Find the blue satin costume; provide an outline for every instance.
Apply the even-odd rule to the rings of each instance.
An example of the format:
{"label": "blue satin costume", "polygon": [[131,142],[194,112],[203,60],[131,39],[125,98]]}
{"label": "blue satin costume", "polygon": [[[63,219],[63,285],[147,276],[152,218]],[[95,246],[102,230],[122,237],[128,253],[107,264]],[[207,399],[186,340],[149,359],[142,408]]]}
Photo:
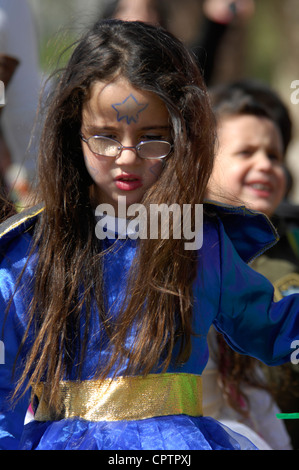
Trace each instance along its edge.
{"label": "blue satin costume", "polygon": [[[0,276],[0,329],[3,325],[5,307],[14,291],[16,280],[25,265],[25,270],[5,323],[3,342],[5,349],[5,363],[0,365],[0,449],[98,449],[129,450],[232,449],[254,449],[253,445],[245,438],[226,429],[215,420],[200,414],[200,388],[196,388],[208,358],[207,333],[212,323],[224,336],[229,345],[238,352],[251,355],[270,365],[276,365],[290,360],[292,341],[299,338],[299,296],[295,294],[275,303],[273,299],[273,288],[267,279],[250,268],[248,262],[276,242],[276,233],[269,221],[262,215],[245,209],[206,204],[207,212],[204,217],[203,247],[198,251],[198,273],[193,285],[194,299],[194,314],[193,327],[196,334],[192,339],[192,352],[188,361],[182,366],[171,365],[166,374],[149,374],[153,386],[149,394],[146,389],[147,381],[139,380],[127,382],[119,371],[121,393],[128,401],[123,403],[118,394],[116,409],[112,399],[97,409],[98,403],[93,402],[89,409],[84,400],[84,391],[87,386],[89,400],[93,396],[90,390],[98,362],[107,360],[105,349],[99,358],[98,352],[100,321],[95,311],[92,318],[87,351],[82,373],[82,382],[76,383],[73,376],[66,377],[66,391],[63,396],[72,411],[53,421],[37,409],[36,419],[24,426],[24,417],[30,401],[29,393],[12,409],[8,398],[14,389],[14,382],[11,376],[14,362],[26,327],[26,312],[34,279],[35,256],[26,264],[32,240],[31,228],[37,219],[39,210],[26,216],[8,221],[1,231],[0,247],[1,251]],[[117,302],[121,302],[120,294],[126,283],[126,276],[136,250],[137,240],[116,240],[113,250],[106,255],[104,269],[104,285],[109,305],[114,305],[114,314],[117,314]],[[33,335],[29,332],[29,336],[18,360],[18,364],[25,360]],[[134,327],[127,343],[134,340]],[[165,413],[163,401],[164,393],[168,397],[165,401]],[[92,419],[88,418],[87,408],[91,413]],[[74,392],[79,399],[70,397]],[[133,405],[138,398],[138,406]],[[105,244],[113,243],[106,239]]]}

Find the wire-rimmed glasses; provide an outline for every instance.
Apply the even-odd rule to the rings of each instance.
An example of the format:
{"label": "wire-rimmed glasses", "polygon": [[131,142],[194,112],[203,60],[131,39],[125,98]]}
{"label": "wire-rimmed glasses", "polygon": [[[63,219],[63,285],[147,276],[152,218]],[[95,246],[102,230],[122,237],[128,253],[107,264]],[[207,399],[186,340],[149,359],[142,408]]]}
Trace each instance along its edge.
{"label": "wire-rimmed glasses", "polygon": [[80,135],[81,139],[88,145],[90,151],[97,155],[113,158],[117,158],[125,148],[135,150],[138,156],[143,159],[162,159],[168,156],[172,149],[172,145],[168,141],[160,140],[155,140],[141,141],[135,146],[126,147],[116,140],[112,138],[99,135],[92,136],[86,139],[81,132]]}

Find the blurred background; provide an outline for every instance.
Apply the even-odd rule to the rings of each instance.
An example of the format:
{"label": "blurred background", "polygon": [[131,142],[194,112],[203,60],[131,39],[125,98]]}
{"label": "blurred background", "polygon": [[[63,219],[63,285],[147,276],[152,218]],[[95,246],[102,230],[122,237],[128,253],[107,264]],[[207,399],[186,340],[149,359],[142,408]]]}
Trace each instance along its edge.
{"label": "blurred background", "polygon": [[[186,44],[196,55],[204,71],[204,76],[208,87],[242,79],[253,79],[263,82],[277,92],[288,107],[293,123],[293,137],[287,153],[287,163],[293,183],[288,197],[291,203],[282,207],[281,219],[289,217],[298,231],[292,235],[297,252],[291,251],[292,261],[296,262],[295,278],[297,279],[299,271],[299,0],[52,0],[0,0],[0,78],[5,84],[5,105],[0,110],[0,193],[8,194],[14,204],[7,206],[5,199],[0,196],[0,218],[25,205],[31,190],[28,182],[34,181],[36,169],[36,157],[42,119],[35,120],[38,104],[38,97],[47,77],[66,63],[72,51],[71,46],[84,30],[100,18],[119,15],[119,4],[125,5],[132,15],[134,6],[141,14],[146,12],[141,6],[165,27]],[[292,392],[283,399],[284,411],[295,411],[298,407],[298,398],[293,402]],[[297,434],[293,445],[299,450],[298,419],[289,421],[296,421],[293,432]],[[285,245],[283,244],[278,258],[285,262]],[[271,262],[271,273],[281,270],[279,262],[274,270]],[[291,384],[291,389],[298,391],[298,386]],[[155,11],[149,7],[150,2],[155,5]],[[235,370],[246,371],[242,365]],[[50,81],[49,90],[56,84]],[[282,394],[286,393],[286,388],[282,386]],[[1,208],[2,198],[6,203]]]}
{"label": "blurred background", "polygon": [[[288,161],[296,181],[291,196],[295,201],[299,202],[299,104],[291,103],[291,83],[295,80],[299,80],[299,5],[298,0],[256,0],[254,13],[245,21],[237,20],[231,23],[230,27],[222,39],[217,55],[211,83],[215,83],[242,78],[254,78],[263,80],[276,89],[289,106],[294,123],[294,137],[289,150]],[[33,10],[38,38],[40,66],[43,73],[47,73],[56,67],[61,51],[77,37],[79,33],[97,17],[103,15],[108,3],[113,4],[113,0],[66,0],[62,2],[58,0],[29,0]],[[165,4],[166,14],[166,26],[187,44],[192,45],[199,35],[203,20],[203,0],[159,0]],[[69,58],[67,53],[60,59],[60,63]]]}
{"label": "blurred background", "polygon": [[[289,107],[294,124],[294,136],[288,152],[288,161],[295,183],[290,197],[297,203],[299,202],[299,104],[291,103],[291,96],[294,91],[291,87],[292,82],[299,79],[299,0],[252,0],[255,9],[244,18],[236,16],[230,23],[217,48],[212,74],[209,80],[209,85],[241,78],[252,78],[262,80],[274,88],[281,96]],[[27,0],[32,10],[38,50],[38,59],[41,77],[45,77],[58,66],[63,65],[69,56],[70,50],[61,56],[62,51],[77,38],[82,31],[99,17],[105,15],[107,8],[114,6],[114,0],[65,0]],[[165,26],[190,47],[197,42],[203,31],[204,26],[203,11],[204,0],[159,0],[158,5],[163,8]]]}

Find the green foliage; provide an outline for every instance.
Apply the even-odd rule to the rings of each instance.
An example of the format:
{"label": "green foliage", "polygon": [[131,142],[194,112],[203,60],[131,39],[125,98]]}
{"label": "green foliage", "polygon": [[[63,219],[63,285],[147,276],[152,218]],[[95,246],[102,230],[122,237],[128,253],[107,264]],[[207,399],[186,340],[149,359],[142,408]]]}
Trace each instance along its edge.
{"label": "green foliage", "polygon": [[256,11],[254,16],[250,21],[248,29],[248,36],[246,52],[246,71],[249,76],[253,76],[265,81],[270,82],[275,68],[277,67],[277,63],[282,52],[283,39],[282,24],[282,19],[280,15],[281,9],[279,3],[275,0],[262,0],[256,2]]}

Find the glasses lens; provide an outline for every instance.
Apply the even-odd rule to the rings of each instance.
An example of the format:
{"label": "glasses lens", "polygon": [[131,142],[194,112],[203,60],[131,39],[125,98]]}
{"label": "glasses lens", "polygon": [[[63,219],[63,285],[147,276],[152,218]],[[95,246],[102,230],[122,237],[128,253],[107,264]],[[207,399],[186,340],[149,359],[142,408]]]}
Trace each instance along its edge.
{"label": "glasses lens", "polygon": [[141,158],[152,159],[163,158],[167,156],[170,152],[171,150],[171,145],[169,142],[163,141],[151,141],[147,142],[143,142],[138,145],[137,149],[138,153]]}
{"label": "glasses lens", "polygon": [[115,157],[118,155],[119,151],[119,146],[117,142],[112,139],[103,137],[96,137],[96,136],[89,139],[89,144],[92,151],[97,154],[109,157]]}

